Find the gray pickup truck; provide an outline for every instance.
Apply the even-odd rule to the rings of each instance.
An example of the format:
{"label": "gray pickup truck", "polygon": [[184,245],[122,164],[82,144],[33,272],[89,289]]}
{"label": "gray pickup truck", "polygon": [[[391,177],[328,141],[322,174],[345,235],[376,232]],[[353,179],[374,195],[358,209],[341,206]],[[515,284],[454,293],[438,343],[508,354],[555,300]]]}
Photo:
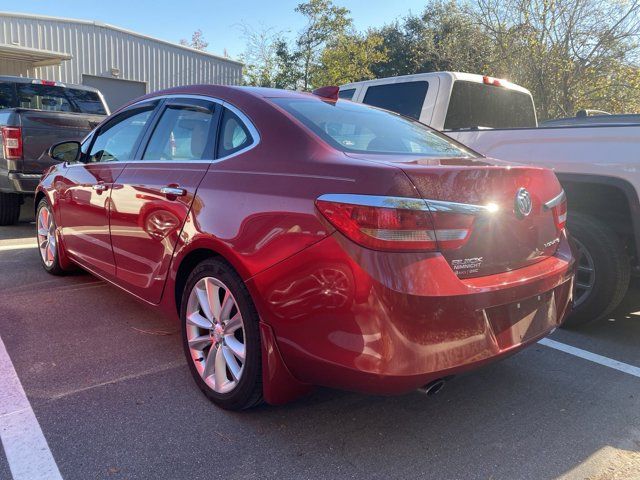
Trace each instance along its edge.
{"label": "gray pickup truck", "polygon": [[18,221],[21,206],[25,196],[33,194],[42,174],[54,161],[42,154],[53,144],[66,140],[80,140],[104,119],[110,113],[99,90],[89,87],[21,77],[0,76],[0,225],[10,225]]}

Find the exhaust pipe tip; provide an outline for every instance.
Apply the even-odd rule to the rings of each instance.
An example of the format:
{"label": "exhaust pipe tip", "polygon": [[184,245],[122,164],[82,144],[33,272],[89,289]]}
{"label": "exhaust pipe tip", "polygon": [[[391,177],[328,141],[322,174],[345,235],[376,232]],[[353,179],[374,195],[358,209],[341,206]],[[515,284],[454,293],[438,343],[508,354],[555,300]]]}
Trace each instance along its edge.
{"label": "exhaust pipe tip", "polygon": [[445,384],[445,379],[437,379],[418,389],[418,391],[428,396],[433,396],[437,394],[444,388]]}

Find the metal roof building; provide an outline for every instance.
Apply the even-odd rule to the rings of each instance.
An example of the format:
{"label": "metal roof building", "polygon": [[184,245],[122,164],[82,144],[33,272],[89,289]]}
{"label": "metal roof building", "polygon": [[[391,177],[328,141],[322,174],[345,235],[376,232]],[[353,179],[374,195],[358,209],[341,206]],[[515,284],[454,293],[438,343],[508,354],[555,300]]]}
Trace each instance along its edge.
{"label": "metal roof building", "polygon": [[0,75],[28,76],[67,83],[84,84],[99,88],[102,92],[112,110],[131,99],[149,92],[181,85],[201,83],[228,84],[240,84],[242,75],[242,63],[237,61],[193,49],[99,22],[14,13],[0,12]]}

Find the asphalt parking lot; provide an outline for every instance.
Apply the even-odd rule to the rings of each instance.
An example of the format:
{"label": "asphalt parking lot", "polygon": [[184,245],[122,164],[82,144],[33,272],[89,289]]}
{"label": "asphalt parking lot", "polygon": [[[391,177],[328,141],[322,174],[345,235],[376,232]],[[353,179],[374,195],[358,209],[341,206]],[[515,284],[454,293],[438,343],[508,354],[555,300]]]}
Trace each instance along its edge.
{"label": "asphalt parking lot", "polygon": [[[63,479],[164,479],[245,478],[314,479],[321,478],[552,479],[640,479],[640,312],[640,280],[635,280],[623,304],[610,318],[578,331],[557,331],[552,340],[603,357],[605,365],[538,344],[511,358],[451,381],[440,395],[428,398],[418,394],[387,398],[320,389],[306,399],[281,407],[264,406],[241,414],[218,410],[202,395],[190,377],[181,349],[178,324],[158,317],[121,291],[83,272],[65,277],[49,277],[40,266],[27,204],[23,222],[17,227],[0,227],[0,337],[21,384]],[[30,452],[34,445],[9,445],[8,435],[0,454],[0,479],[11,479],[20,457],[4,451]],[[6,427],[9,417],[21,412],[2,411],[2,395],[11,395],[6,378],[0,378],[0,427]]]}

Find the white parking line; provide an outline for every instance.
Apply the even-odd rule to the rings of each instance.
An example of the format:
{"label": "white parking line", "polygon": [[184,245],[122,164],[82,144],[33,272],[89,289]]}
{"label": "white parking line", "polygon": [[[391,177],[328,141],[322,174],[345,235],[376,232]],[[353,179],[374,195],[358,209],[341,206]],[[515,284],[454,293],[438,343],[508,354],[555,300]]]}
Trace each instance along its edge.
{"label": "white parking line", "polygon": [[8,464],[14,480],[31,480],[35,479],[50,480],[62,480],[60,472],[49,448],[45,438],[1,338],[0,339],[0,436]]}
{"label": "white parking line", "polygon": [[628,374],[640,378],[640,368],[632,365],[628,364],[575,347],[552,340],[548,338],[544,338],[537,343],[575,356]]}

